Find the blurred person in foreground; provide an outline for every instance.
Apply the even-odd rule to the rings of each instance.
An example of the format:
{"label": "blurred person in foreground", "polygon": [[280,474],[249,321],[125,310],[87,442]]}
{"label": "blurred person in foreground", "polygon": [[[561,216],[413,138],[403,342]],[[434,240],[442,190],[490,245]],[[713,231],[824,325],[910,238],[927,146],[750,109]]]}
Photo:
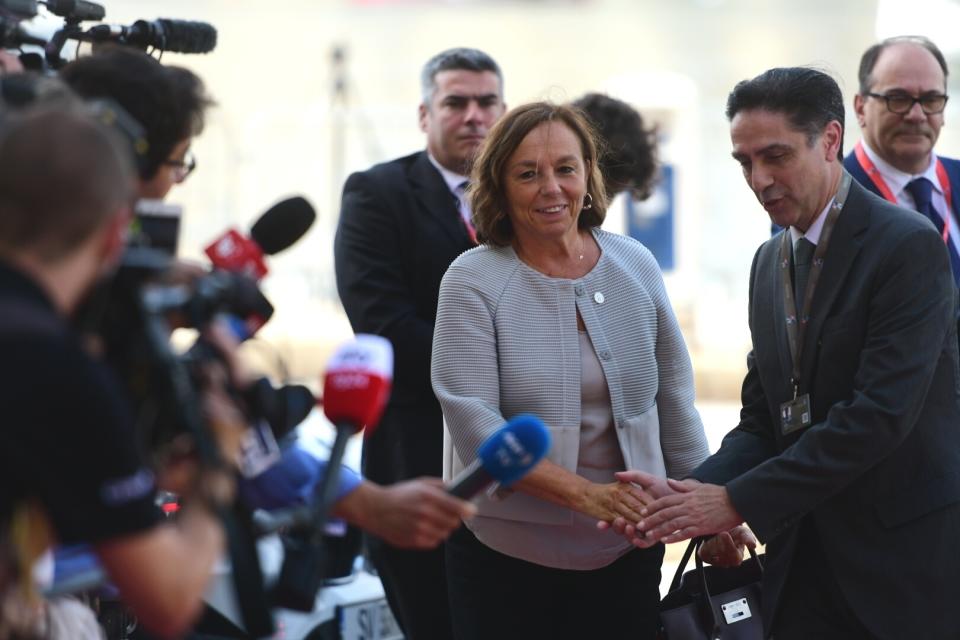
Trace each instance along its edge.
{"label": "blurred person in foreground", "polygon": [[[117,46],[99,48],[95,54],[75,59],[60,71],[60,77],[77,93],[87,100],[107,98],[116,102],[143,127],[147,147],[138,172],[136,198],[164,199],[196,169],[196,159],[190,150],[193,140],[202,133],[207,112],[215,103],[206,90],[201,78],[186,68],[163,65],[150,55],[135,49]],[[345,466],[340,472],[335,515],[376,534],[401,548],[430,549],[440,543],[459,522],[459,518],[472,512],[469,505],[446,494],[436,479],[420,478],[391,487],[383,487],[365,480]],[[284,448],[280,462],[259,475],[242,481],[241,494],[251,507],[282,508],[311,501],[316,484],[325,471],[326,463],[294,444]],[[183,463],[160,467],[161,487],[179,493],[178,479],[184,475]],[[203,267],[178,261],[175,268],[194,277],[207,273]],[[252,386],[252,379],[241,381],[243,389]]]}
{"label": "blurred person in foreground", "polygon": [[[134,438],[134,427],[120,387],[110,371],[87,355],[70,326],[70,317],[94,284],[117,264],[130,218],[133,178],[127,147],[78,108],[49,107],[14,116],[6,112],[0,132],[0,343],[4,356],[0,380],[0,406],[4,406],[4,446],[0,448],[0,598],[3,602],[0,636],[42,637],[51,633],[43,604],[31,586],[32,562],[55,542],[91,541],[104,568],[146,628],[168,637],[185,632],[198,610],[210,570],[224,549],[224,534],[212,510],[232,501],[234,476],[226,469],[205,469],[195,477],[184,508],[175,522],[159,523],[153,475],[142,463]],[[234,460],[245,424],[226,396],[223,385],[211,378],[203,403],[227,461]]]}
{"label": "blurred person in foreground", "polygon": [[739,425],[726,436],[719,450],[683,480],[664,482],[635,472],[630,478],[662,498],[644,508],[634,543],[672,542],[724,530],[745,520],[766,546],[762,614],[766,633],[777,640],[921,637],[940,640],[957,638],[960,562],[955,546],[960,532],[960,381],[958,375],[955,289],[943,240],[930,221],[876,197],[852,179],[842,166],[844,111],[841,90],[830,76],[810,68],[777,68],[737,84],[727,100],[733,157],[741,166],[745,180],[774,223],[786,229],[760,246],[751,267],[749,319],[752,338]]}
{"label": "blurred person in foreground", "polygon": [[[349,176],[344,186],[341,210],[334,246],[337,289],[354,332],[378,334],[390,340],[396,357],[393,390],[379,427],[363,443],[363,472],[372,481],[387,485],[424,475],[435,476],[441,473],[443,428],[441,411],[430,384],[430,358],[440,279],[457,255],[476,245],[465,190],[474,156],[493,123],[504,113],[502,72],[496,62],[483,51],[459,47],[438,53],[424,65],[421,74],[422,101],[418,108],[420,129],[426,134],[426,149]],[[446,639],[451,635],[443,551],[415,552],[400,550],[376,535],[366,538],[367,549],[383,583],[390,606],[407,637],[413,640]]]}
{"label": "blurred person in foreground", "polygon": [[553,442],[549,456],[507,494],[480,502],[477,514],[447,542],[447,568],[456,639],[503,637],[653,637],[657,627],[662,545],[639,550],[613,531],[599,531],[595,522],[638,516],[647,496],[614,476],[627,468],[683,476],[708,456],[703,426],[695,407],[691,364],[656,261],[648,250],[632,239],[600,230],[607,204],[593,133],[578,109],[537,102],[514,109],[494,126],[474,166],[470,196],[481,246],[462,255],[451,265],[441,284],[433,354],[432,378],[448,429],[444,452],[448,478],[474,459],[479,445],[506,421],[520,413],[535,413],[549,426]]}

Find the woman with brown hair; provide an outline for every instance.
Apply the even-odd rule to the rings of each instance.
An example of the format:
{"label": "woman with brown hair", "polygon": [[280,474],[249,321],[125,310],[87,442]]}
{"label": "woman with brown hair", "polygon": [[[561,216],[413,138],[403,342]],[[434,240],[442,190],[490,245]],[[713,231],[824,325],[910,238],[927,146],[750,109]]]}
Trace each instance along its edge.
{"label": "woman with brown hair", "polygon": [[447,544],[447,569],[456,638],[609,637],[625,633],[635,638],[652,638],[656,630],[662,545],[639,550],[613,531],[597,529],[597,521],[636,520],[647,496],[630,484],[617,481],[615,472],[637,468],[660,476],[683,477],[709,454],[694,398],[691,364],[655,259],[638,241],[600,230],[607,204],[592,131],[580,112],[568,106],[537,102],[514,109],[494,125],[474,165],[470,194],[480,246],[463,254],[450,266],[441,286],[432,360],[433,384],[446,420],[445,467],[448,477],[473,460],[481,442],[519,412],[539,415],[549,427],[553,443],[548,458],[508,491],[480,501],[478,513]]}

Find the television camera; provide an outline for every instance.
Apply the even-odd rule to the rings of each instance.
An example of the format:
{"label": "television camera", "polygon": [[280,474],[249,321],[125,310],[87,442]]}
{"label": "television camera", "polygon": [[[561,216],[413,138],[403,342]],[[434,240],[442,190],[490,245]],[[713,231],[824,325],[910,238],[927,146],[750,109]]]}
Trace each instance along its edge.
{"label": "television camera", "polygon": [[[218,33],[212,25],[202,22],[162,18],[151,21],[139,20],[130,25],[119,25],[102,23],[107,13],[102,5],[84,0],[0,0],[0,49],[21,50],[20,58],[25,68],[33,70],[58,69],[68,62],[63,56],[63,50],[69,41],[92,44],[115,43],[162,55],[166,51],[182,53],[208,53],[216,47]],[[22,24],[42,14],[39,7],[45,8],[45,14],[63,19],[63,25],[48,38],[33,33]],[[42,48],[43,54],[22,51],[25,46]],[[98,22],[89,27],[83,23]]]}

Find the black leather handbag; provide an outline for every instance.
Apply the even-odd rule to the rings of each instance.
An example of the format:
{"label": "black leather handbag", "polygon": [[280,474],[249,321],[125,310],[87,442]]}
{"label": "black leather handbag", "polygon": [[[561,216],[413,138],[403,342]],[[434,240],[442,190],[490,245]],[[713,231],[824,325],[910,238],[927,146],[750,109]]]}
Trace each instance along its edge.
{"label": "black leather handbag", "polygon": [[[669,592],[660,603],[660,640],[764,640],[760,608],[761,600],[762,557],[750,549],[751,558],[735,568],[705,567],[697,552],[704,539],[698,538],[689,543],[671,584]],[[696,568],[685,573],[685,569],[691,555],[695,556]]]}

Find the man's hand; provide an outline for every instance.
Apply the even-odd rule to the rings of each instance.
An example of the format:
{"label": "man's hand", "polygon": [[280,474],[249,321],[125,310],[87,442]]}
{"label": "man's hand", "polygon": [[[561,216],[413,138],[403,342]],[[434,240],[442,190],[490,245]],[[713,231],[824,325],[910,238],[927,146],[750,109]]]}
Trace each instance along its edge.
{"label": "man's hand", "polygon": [[[652,474],[636,470],[617,472],[614,476],[621,482],[630,483],[639,487],[653,499],[658,499],[676,493],[675,489],[670,486],[670,482],[674,482],[667,478],[656,476]],[[682,482],[689,483],[698,481],[690,479]]]}
{"label": "man's hand", "polygon": [[475,505],[449,495],[443,487],[442,481],[436,478],[421,478],[384,487],[365,481],[356,489],[342,498],[335,506],[334,513],[350,522],[400,548],[423,549],[434,548],[449,536],[463,520],[476,514]]}
{"label": "man's hand", "polygon": [[643,518],[636,526],[647,541],[657,540],[668,544],[692,538],[726,531],[742,523],[743,519],[734,508],[724,487],[710,484],[702,484],[694,480],[668,480],[668,486],[677,493],[656,500],[642,510]]}
{"label": "man's hand", "polygon": [[[620,482],[629,484],[641,490],[645,497],[644,504],[650,504],[655,500],[676,493],[675,489],[669,484],[674,481],[638,470],[618,472],[614,475]],[[610,521],[600,520],[597,524],[598,529],[603,530],[610,528],[627,538],[631,543],[640,548],[647,548],[657,544],[660,540],[644,538],[639,532],[636,525],[640,518],[632,518],[618,517]],[[693,479],[683,481],[684,486],[691,486],[699,483]]]}
{"label": "man's hand", "polygon": [[748,547],[755,550],[759,542],[747,526],[741,525],[726,532],[719,533],[706,541],[700,546],[698,554],[702,560],[715,566],[724,567],[732,567],[739,566],[742,562],[744,552]]}

